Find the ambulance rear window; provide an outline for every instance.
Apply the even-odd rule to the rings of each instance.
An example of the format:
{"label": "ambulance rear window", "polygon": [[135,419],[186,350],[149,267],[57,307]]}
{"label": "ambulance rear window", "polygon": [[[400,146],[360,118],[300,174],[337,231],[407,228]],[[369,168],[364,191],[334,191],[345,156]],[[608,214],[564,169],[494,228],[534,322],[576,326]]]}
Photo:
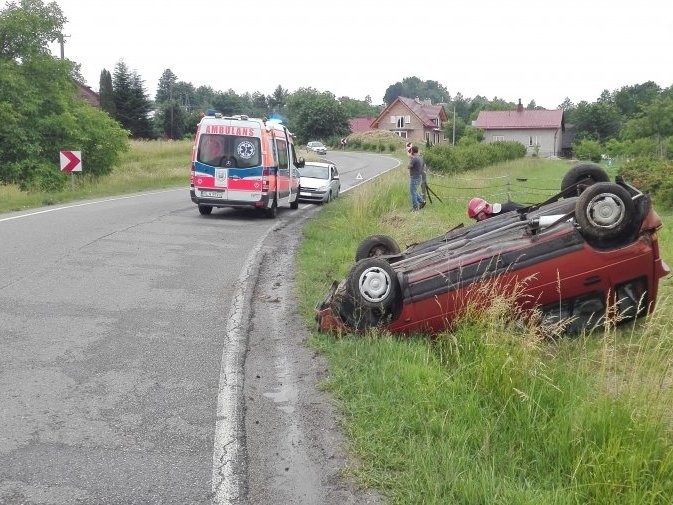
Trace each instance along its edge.
{"label": "ambulance rear window", "polygon": [[247,136],[243,137],[229,135],[207,134],[201,135],[198,150],[197,161],[213,166],[233,168],[246,168],[259,166],[261,164],[260,151],[260,139],[256,137],[251,137]]}

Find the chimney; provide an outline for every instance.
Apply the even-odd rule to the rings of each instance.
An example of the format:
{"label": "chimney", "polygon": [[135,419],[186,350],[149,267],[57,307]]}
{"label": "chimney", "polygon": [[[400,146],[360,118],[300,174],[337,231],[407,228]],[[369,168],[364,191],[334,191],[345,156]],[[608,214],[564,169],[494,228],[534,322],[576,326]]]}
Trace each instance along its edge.
{"label": "chimney", "polygon": [[516,110],[518,113],[523,112],[523,107],[520,97],[518,103]]}

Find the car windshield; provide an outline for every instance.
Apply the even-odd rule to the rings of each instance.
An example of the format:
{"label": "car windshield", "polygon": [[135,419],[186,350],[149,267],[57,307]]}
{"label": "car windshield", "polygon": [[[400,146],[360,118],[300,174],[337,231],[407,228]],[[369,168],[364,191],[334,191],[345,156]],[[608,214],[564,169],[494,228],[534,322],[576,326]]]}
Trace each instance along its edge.
{"label": "car windshield", "polygon": [[320,142],[314,141],[316,142],[309,142],[308,146],[309,145],[311,147],[324,147],[324,145]]}
{"label": "car windshield", "polygon": [[253,137],[242,137],[227,135],[203,134],[200,139],[197,161],[213,166],[233,168],[246,168],[260,166],[260,142],[259,138]]}
{"label": "car windshield", "polygon": [[306,164],[300,171],[300,175],[303,177],[306,177],[322,179],[329,179],[329,170],[327,166],[323,166]]}

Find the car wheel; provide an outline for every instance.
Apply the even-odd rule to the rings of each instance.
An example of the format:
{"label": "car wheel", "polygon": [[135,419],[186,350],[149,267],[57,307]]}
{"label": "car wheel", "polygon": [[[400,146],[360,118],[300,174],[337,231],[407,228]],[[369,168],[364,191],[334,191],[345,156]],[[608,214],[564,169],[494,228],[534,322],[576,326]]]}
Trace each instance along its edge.
{"label": "car wheel", "polygon": [[585,238],[598,241],[598,245],[613,245],[606,242],[617,239],[630,240],[637,225],[637,214],[634,202],[626,189],[616,184],[607,182],[599,182],[590,186],[583,191],[576,204],[575,217],[582,233]]}
{"label": "car wheel", "polygon": [[290,203],[290,207],[293,211],[294,210],[298,209],[299,205],[299,189],[298,187],[296,198],[293,202]]}
{"label": "car wheel", "polygon": [[394,239],[386,235],[374,235],[364,238],[357,249],[355,258],[356,262],[369,257],[374,257],[383,255],[396,254],[400,253],[400,247]]}
{"label": "car wheel", "polygon": [[368,258],[359,262],[352,268],[347,280],[347,291],[352,302],[352,310],[348,318],[350,323],[356,323],[356,328],[361,329],[362,325],[367,326],[379,326],[389,322],[399,315],[402,303],[399,283],[395,271],[387,261],[379,258]]}
{"label": "car wheel", "polygon": [[578,196],[588,186],[597,182],[609,182],[609,177],[603,168],[596,164],[592,163],[582,163],[571,168],[564,176],[561,185],[561,191],[565,199],[574,196]]}
{"label": "car wheel", "polygon": [[332,194],[330,190],[327,194],[326,200],[323,202],[326,204],[330,202],[332,198]]}
{"label": "car wheel", "polygon": [[198,207],[199,213],[202,215],[210,215],[212,211],[213,207],[209,205],[205,205],[199,204]]}

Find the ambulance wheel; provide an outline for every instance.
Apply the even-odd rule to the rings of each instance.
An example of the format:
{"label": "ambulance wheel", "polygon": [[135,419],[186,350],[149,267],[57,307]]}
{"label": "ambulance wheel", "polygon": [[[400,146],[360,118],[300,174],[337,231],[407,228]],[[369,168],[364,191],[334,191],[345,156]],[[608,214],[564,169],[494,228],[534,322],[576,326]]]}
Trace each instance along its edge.
{"label": "ambulance wheel", "polygon": [[296,199],[292,202],[290,203],[290,207],[293,211],[294,210],[298,209],[299,205],[299,193],[298,191]]}
{"label": "ambulance wheel", "polygon": [[205,205],[199,204],[198,207],[199,213],[202,215],[210,215],[212,211],[213,207],[209,205]]}

